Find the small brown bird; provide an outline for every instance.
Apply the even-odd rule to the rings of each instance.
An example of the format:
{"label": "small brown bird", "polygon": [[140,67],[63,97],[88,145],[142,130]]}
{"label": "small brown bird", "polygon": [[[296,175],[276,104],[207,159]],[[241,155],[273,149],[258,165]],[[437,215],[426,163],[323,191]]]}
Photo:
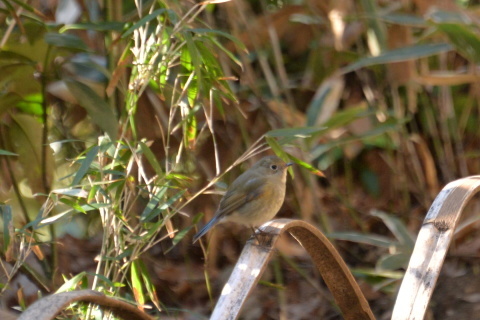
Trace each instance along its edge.
{"label": "small brown bird", "polygon": [[193,244],[216,224],[230,221],[253,227],[257,227],[270,220],[278,213],[284,201],[286,185],[287,168],[293,163],[286,163],[276,156],[268,156],[263,158],[253,166],[238,177],[231,185],[221,200],[218,208],[214,216],[193,238]]}

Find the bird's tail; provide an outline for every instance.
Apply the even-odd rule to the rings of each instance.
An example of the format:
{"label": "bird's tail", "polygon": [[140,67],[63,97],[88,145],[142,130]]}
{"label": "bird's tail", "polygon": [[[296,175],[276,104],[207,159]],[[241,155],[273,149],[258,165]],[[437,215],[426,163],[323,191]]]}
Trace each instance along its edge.
{"label": "bird's tail", "polygon": [[214,216],[206,225],[205,224],[202,228],[193,238],[193,243],[194,243],[200,238],[208,232],[218,221],[218,216]]}

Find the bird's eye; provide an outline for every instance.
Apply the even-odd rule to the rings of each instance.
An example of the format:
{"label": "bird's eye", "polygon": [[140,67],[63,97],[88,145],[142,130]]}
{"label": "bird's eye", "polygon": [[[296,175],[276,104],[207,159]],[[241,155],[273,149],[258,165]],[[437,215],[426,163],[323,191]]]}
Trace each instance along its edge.
{"label": "bird's eye", "polygon": [[273,170],[277,170],[278,166],[274,164],[269,167]]}

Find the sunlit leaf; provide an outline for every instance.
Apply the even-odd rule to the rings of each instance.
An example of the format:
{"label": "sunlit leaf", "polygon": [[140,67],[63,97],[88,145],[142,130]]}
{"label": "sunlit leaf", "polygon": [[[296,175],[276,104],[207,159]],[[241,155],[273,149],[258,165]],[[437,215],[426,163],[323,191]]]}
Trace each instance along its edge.
{"label": "sunlit leaf", "polygon": [[130,270],[131,278],[132,288],[136,302],[141,305],[141,306],[145,304],[145,297],[143,293],[142,279],[141,272],[141,268],[138,260],[136,260],[132,262]]}
{"label": "sunlit leaf", "polygon": [[85,190],[76,188],[67,188],[63,189],[58,189],[52,190],[52,194],[53,193],[70,196],[74,197],[85,198],[89,195],[88,194]]}
{"label": "sunlit leaf", "polygon": [[186,144],[189,149],[194,149],[195,145],[196,138],[197,132],[197,120],[194,114],[190,114],[187,118],[187,120],[185,123],[185,133],[184,135],[186,140]]}
{"label": "sunlit leaf", "polygon": [[316,168],[310,164],[303,161],[295,157],[290,154],[288,154],[288,158],[294,162],[296,164],[306,169],[313,174],[323,178],[327,178],[326,177],[322,171]]}
{"label": "sunlit leaf", "polygon": [[39,93],[35,93],[37,94],[32,94],[23,98],[23,99],[16,104],[16,107],[22,111],[29,114],[33,115],[40,116],[43,114],[43,105],[42,107],[43,100],[43,96]]}
{"label": "sunlit leaf", "polygon": [[[72,200],[65,197],[61,198],[58,201],[64,204],[78,212],[85,213],[87,213],[86,212],[77,202]],[[44,220],[45,223],[50,222]],[[51,218],[53,218],[58,216],[55,216]],[[58,218],[62,218],[60,217],[58,217]]]}
{"label": "sunlit leaf", "polygon": [[365,275],[370,276],[377,277],[381,277],[395,279],[402,279],[404,275],[404,272],[399,271],[383,270],[363,269],[359,268],[355,268],[351,270],[354,275],[360,277]]}
{"label": "sunlit leaf", "polygon": [[[275,138],[268,137],[266,136],[265,138],[267,143],[268,143],[271,148],[275,153],[278,156],[282,159],[285,160],[289,158],[289,155],[285,152],[281,146],[277,141]],[[288,167],[288,171],[293,179],[294,177],[294,173],[292,169]]]}
{"label": "sunlit leaf", "polygon": [[139,265],[141,269],[141,274],[143,282],[148,294],[151,301],[160,309],[160,305],[155,286],[151,278],[147,268],[144,263],[140,260],[135,260],[139,262]]}
{"label": "sunlit leaf", "polygon": [[84,271],[82,271],[67,281],[57,289],[55,293],[58,293],[70,291],[77,289],[77,286],[84,282],[88,283],[87,273]]}

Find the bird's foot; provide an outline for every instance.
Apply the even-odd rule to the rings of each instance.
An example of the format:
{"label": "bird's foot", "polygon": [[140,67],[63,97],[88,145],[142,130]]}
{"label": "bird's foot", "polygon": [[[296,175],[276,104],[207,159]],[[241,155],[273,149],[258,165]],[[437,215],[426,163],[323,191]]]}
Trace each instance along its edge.
{"label": "bird's foot", "polygon": [[251,236],[249,240],[249,241],[254,239],[256,240],[254,244],[258,246],[264,247],[270,249],[272,244],[272,234],[271,234],[260,229],[256,229],[252,227],[253,234]]}

